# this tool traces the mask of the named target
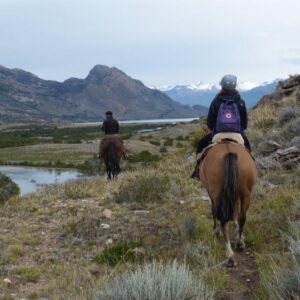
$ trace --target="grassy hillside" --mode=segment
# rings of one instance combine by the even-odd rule
[[[155,132],[134,134],[127,142],[127,147],[134,147],[130,153],[132,161],[116,181],[107,182],[104,178],[99,176],[47,187],[27,197],[11,199],[0,208],[0,299],[130,299],[134,293],[140,295],[138,299],[197,299],[295,299],[299,296],[300,244],[300,174],[297,151],[290,164],[279,154],[287,149],[299,147],[300,124],[298,99],[288,102],[282,95],[280,105],[265,101],[250,113],[250,126],[248,134],[252,143],[259,173],[245,228],[246,252],[238,256],[238,268],[229,269],[225,268],[225,249],[223,241],[213,237],[210,205],[206,193],[200,183],[189,178],[194,165],[194,154],[192,146],[201,134],[198,124],[180,124]],[[159,157],[145,163],[146,154],[141,151],[142,144],[151,155]]]

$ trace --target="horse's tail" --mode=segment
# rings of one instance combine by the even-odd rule
[[[110,170],[111,171],[113,176],[117,175],[119,172],[119,166],[118,161],[116,157],[116,149],[115,144],[114,142],[110,142],[109,145],[109,149],[108,156],[109,160]]]
[[[115,150],[115,146],[114,142],[109,142],[108,149],[108,154],[109,162],[111,170],[113,170],[116,164]]]
[[[223,176],[224,180],[222,189],[219,198],[218,204],[216,208],[216,216],[220,221],[222,223],[228,222],[228,221],[233,219],[234,213],[235,208],[238,197],[239,177],[239,169],[237,161],[237,154],[230,152],[224,155]]]

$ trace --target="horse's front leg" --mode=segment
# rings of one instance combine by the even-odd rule
[[[223,222],[225,223],[221,223],[221,228],[224,236],[226,248],[226,255],[227,261],[226,263],[227,267],[235,267],[236,265],[236,263],[234,257],[234,253],[231,247],[231,245],[229,237],[229,223],[227,222]]]

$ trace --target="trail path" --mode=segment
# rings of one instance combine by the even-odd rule
[[[227,269],[227,273],[229,277],[229,284],[223,289],[218,292],[215,299],[218,300],[250,300],[254,299],[254,295],[255,289],[259,279],[257,269],[253,252],[247,247],[243,252],[235,252],[235,256],[237,263],[237,267]]]

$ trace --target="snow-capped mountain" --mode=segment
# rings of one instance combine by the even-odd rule
[[[218,85],[200,82],[201,83],[187,85],[165,86],[156,88],[165,93],[169,96],[174,100],[184,104],[192,106],[196,105],[200,105],[208,107],[213,99],[220,89]],[[249,82],[243,82],[239,83],[237,88],[243,100],[245,100],[247,107],[251,108],[260,100],[262,96],[274,92],[275,89],[280,79],[276,79],[271,82],[265,82],[260,84]]]

